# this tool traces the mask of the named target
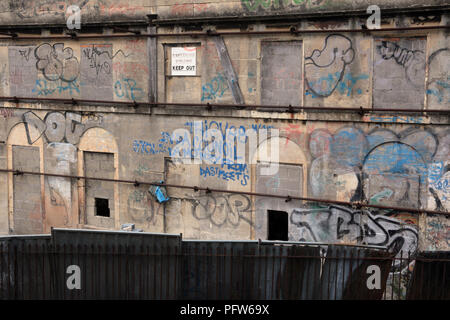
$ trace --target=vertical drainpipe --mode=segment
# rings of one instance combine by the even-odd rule
[[[147,37],[147,45],[149,66],[148,99],[149,102],[157,102],[157,37]],[[150,14],[152,15],[147,15],[149,22],[147,29],[148,34],[156,34],[157,32],[156,27],[152,21],[157,18],[157,14]]]

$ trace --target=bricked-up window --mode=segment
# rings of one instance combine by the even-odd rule
[[[268,240],[288,241],[288,213],[283,211],[268,210]]]
[[[299,41],[287,41],[283,42],[275,41],[273,42],[261,42],[261,49],[262,58],[261,67],[261,88],[262,90],[261,103],[271,105],[301,105],[302,87],[302,43]]]
[[[426,54],[427,40],[423,37],[414,37],[412,38],[375,38],[375,45],[374,62],[373,107],[380,108],[408,108],[421,109],[424,104],[425,86]]]
[[[115,218],[115,207],[114,182],[87,179],[85,189],[86,204],[85,221],[87,225],[100,227],[103,228],[114,228]],[[84,158],[84,162],[85,176],[109,179],[114,179],[115,175],[114,154],[110,153],[92,152],[83,152]]]
[[[98,216],[106,217],[110,217],[109,200],[107,199],[99,198],[95,198],[95,215]]]

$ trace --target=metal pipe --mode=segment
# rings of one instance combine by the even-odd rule
[[[450,110],[436,109],[418,109],[372,108],[331,107],[309,106],[294,106],[290,105],[286,106],[272,105],[242,104],[198,103],[185,103],[163,102],[148,102],[126,101],[95,100],[85,99],[75,99],[49,98],[0,96],[0,101],[8,101],[14,103],[18,103],[21,101],[37,101],[58,102],[68,104],[76,105],[79,103],[92,103],[126,105],[137,108],[139,105],[152,107],[161,106],[175,106],[198,107],[205,107],[210,110],[212,107],[250,109],[254,108],[258,109],[275,109],[284,110],[284,112],[295,113],[294,109],[302,111],[307,110],[332,111],[348,111],[357,112],[361,114],[371,112],[396,112],[419,113],[439,113],[450,114]],[[24,108],[28,110],[33,108]]]
[[[16,175],[28,174],[33,175],[80,179],[123,183],[132,184],[136,186],[143,185],[148,185],[177,188],[186,189],[191,189],[195,191],[205,191],[208,193],[212,192],[237,194],[285,199],[286,201],[297,200],[322,203],[326,203],[351,206],[357,208],[367,207],[370,208],[394,210],[420,214],[421,213],[433,214],[450,216],[450,212],[436,211],[431,210],[410,208],[378,205],[355,202],[339,201],[335,200],[293,196],[287,195],[279,195],[250,192],[230,190],[220,189],[211,189],[207,187],[190,186],[164,183],[148,182],[134,180],[115,179],[91,177],[72,175],[57,174],[36,172],[7,169],[0,169],[0,172],[12,173]]]
[[[73,33],[64,35],[41,36],[22,36],[13,34],[9,34],[5,37],[0,37],[0,40],[6,40],[10,39],[17,40],[58,40],[65,39],[69,40],[84,39],[111,38],[136,37],[175,37],[186,36],[190,37],[209,36],[222,36],[245,35],[261,35],[284,34],[290,34],[294,35],[316,33],[334,33],[338,32],[343,33],[365,33],[380,32],[403,31],[430,30],[450,29],[450,26],[442,26],[426,26],[408,27],[392,28],[370,29],[341,29],[325,30],[327,29],[309,30],[305,29],[299,30],[292,28],[289,30],[270,30],[262,31],[218,32],[214,31],[200,32],[162,33],[151,34],[147,33],[135,34],[129,34],[137,32],[131,30],[124,34],[88,34],[90,35]]]
[[[367,245],[359,244],[336,243],[316,242],[289,241],[260,240],[210,240],[188,239],[183,239],[182,242],[188,242],[211,243],[243,243],[266,244],[280,244],[297,245],[320,246],[348,246],[368,248],[387,250],[386,246]]]

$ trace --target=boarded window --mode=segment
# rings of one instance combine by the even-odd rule
[[[425,87],[425,62],[426,42],[426,38],[377,38],[375,42],[374,67],[373,75],[374,73],[373,106],[376,108],[412,108],[421,109],[424,103]]]
[[[86,221],[88,225],[96,226],[106,228],[114,228],[114,182],[91,180],[86,180]],[[84,161],[85,175],[89,177],[93,177],[113,179],[115,170],[114,165],[114,155],[111,153],[84,152]]]
[[[301,105],[302,87],[302,43],[299,41],[291,41],[289,42],[262,42],[261,49],[262,54],[261,69],[261,88],[262,90],[261,103],[271,105]]]
[[[81,45],[81,81],[80,85],[82,89],[82,97],[86,99],[109,100],[113,100],[113,76],[112,69],[113,63],[112,59],[113,55],[112,45],[108,44],[96,45],[92,44],[90,45]],[[122,92],[129,93],[127,89],[121,87],[126,85],[125,80],[119,79],[114,88],[116,91],[119,98],[121,97]],[[137,100],[130,97],[126,100]]]
[[[267,167],[267,163],[259,162],[256,167],[256,192],[266,194],[288,196],[303,196],[303,167],[298,164],[286,164],[280,163],[277,174],[271,175],[263,175],[262,168]],[[256,226],[266,226],[255,230],[256,234],[256,238],[265,239],[270,239],[270,212],[292,212],[293,208],[297,208],[302,205],[300,200],[293,200],[286,202],[286,199],[282,199],[278,198],[257,196],[255,200],[256,212]],[[294,241],[299,239],[290,239]]]
[[[14,234],[35,234],[43,232],[42,205],[40,176],[36,175],[22,175],[13,175],[14,211]],[[18,170],[36,172],[40,172],[40,157],[39,148],[35,147],[13,146],[12,150],[13,156],[13,169]]]
[[[30,46],[9,46],[8,50],[9,64],[9,73],[10,95],[13,96],[25,97],[30,96],[41,96],[45,94],[45,90],[50,86],[47,79],[42,78],[38,81],[36,65],[36,58],[34,52],[36,47]]]

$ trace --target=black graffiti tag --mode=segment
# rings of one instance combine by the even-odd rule
[[[80,65],[77,58],[73,56],[73,49],[69,47],[64,48],[64,43],[57,43],[52,45],[45,43],[38,46],[35,50],[35,56],[37,60],[36,64],[36,68],[41,71],[46,80],[53,81],[61,80],[65,82],[72,82],[76,80],[79,74]]]
[[[81,115],[76,113],[68,112],[65,115],[59,112],[52,112],[47,114],[44,120],[41,119],[31,111],[24,113],[22,117],[25,126],[28,142],[30,144],[32,144],[38,140],[43,134],[47,138],[48,142],[59,142],[64,141],[73,144],[78,144],[80,137],[84,131],[85,127],[81,122]],[[33,128],[37,131],[37,135],[33,135],[31,128]]]
[[[233,226],[238,226],[241,220],[251,225],[251,221],[246,214],[251,212],[251,202],[248,196],[237,194],[222,196],[224,195],[206,195],[196,199],[190,199],[192,202],[192,214],[196,219],[201,220],[209,219],[211,223],[217,226],[222,226],[227,222]]]

